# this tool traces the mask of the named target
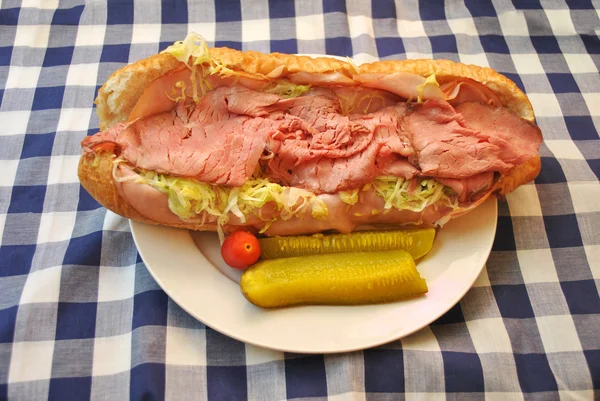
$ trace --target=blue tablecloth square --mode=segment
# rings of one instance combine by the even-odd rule
[[[156,363],[149,363],[132,367],[130,379],[130,398],[133,400],[160,400],[165,398],[165,365]]]
[[[323,356],[316,356],[301,357],[285,360],[285,374],[287,393],[287,399],[315,397],[327,397],[327,386],[325,378],[325,366]]]
[[[22,159],[34,157],[45,156],[52,156],[52,149],[56,133],[47,134],[25,135],[21,157]]]
[[[525,393],[552,391],[559,389],[549,364],[546,355],[531,353],[529,354],[515,354],[515,360],[520,383],[522,388]]]
[[[64,92],[64,86],[57,86],[55,87],[40,87],[35,90],[35,95],[33,100],[32,109],[34,111],[40,110],[55,109],[61,109]]]
[[[50,384],[48,396],[48,401],[62,401],[68,399],[78,399],[80,400],[89,399],[91,395],[92,377],[78,377],[76,378],[54,378],[50,380]]]
[[[565,247],[574,247],[583,245],[580,234],[579,233],[577,220],[575,214],[564,214],[566,215],[544,216],[544,223],[546,232],[550,246],[554,248]]]
[[[600,301],[594,280],[580,280],[576,281],[565,281],[560,283],[570,310],[573,315],[578,314],[600,314]]]
[[[64,258],[64,264],[68,264],[77,265],[77,264],[95,266],[99,265],[101,260],[101,251],[99,246],[102,242],[102,232],[95,232],[93,233],[71,239]],[[82,251],[86,253],[82,259],[81,255]]]
[[[588,116],[564,116],[566,124],[572,139],[575,140],[599,140],[600,138],[592,117]]]
[[[164,326],[167,321],[167,296],[163,291],[158,290],[154,291],[148,291],[134,295],[134,316],[132,324],[133,329],[137,328],[141,326],[152,325]]]
[[[9,343],[13,341],[14,331],[14,326],[18,310],[18,306],[15,306],[3,309],[0,309],[0,321],[9,323],[7,324],[5,323],[0,329],[0,343]]]
[[[506,318],[532,318],[534,315],[527,292],[526,285],[497,285],[493,287],[494,293],[501,315]]]
[[[477,354],[443,351],[442,356],[444,361],[445,373],[446,392],[451,393],[480,393],[484,391],[484,380],[481,362]],[[469,377],[469,380],[461,380],[462,377]]]
[[[96,311],[97,307],[96,303],[58,302],[58,311],[56,327],[56,339],[61,340],[93,338],[95,334]]]
[[[208,366],[206,374],[208,383],[207,392],[209,399],[219,401],[245,399],[247,392],[247,378],[245,366]]]
[[[373,349],[364,351],[365,390],[370,393],[401,393],[405,391],[403,352],[400,350],[390,350]]]

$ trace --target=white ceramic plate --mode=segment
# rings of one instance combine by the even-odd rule
[[[427,325],[445,313],[461,299],[479,275],[489,255],[495,235],[497,219],[497,200],[491,199],[468,214],[450,222],[439,231],[431,251],[418,265],[418,269],[427,280],[429,291],[426,295],[415,299],[382,305],[352,306],[305,306],[274,310],[266,310],[253,306],[243,297],[238,284],[240,273],[226,266],[220,256],[219,242],[216,233],[194,233],[184,230],[131,222],[132,233],[142,258],[153,277],[171,298],[190,314],[210,327],[235,339],[259,346],[285,351],[305,353],[331,353],[363,349],[393,341],[412,333]]]

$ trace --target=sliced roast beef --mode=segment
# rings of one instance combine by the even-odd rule
[[[290,158],[273,157],[268,166],[267,175],[273,179],[286,185],[299,187],[310,190],[315,193],[335,193],[342,190],[361,187],[377,176],[382,174],[376,164],[378,149],[377,143],[371,143],[365,150],[347,157],[331,158],[323,156],[315,157],[294,166]],[[288,162],[280,165],[280,162]]]
[[[229,112],[235,114],[253,117],[266,117],[269,113],[268,105],[269,106],[273,105],[282,99],[277,95],[265,93],[261,93],[260,96],[253,96],[253,94],[257,92],[241,87],[236,90],[232,90],[229,88],[222,90]]]
[[[407,116],[408,122],[407,128],[412,136],[412,142],[418,154],[418,164],[421,169],[422,174],[435,177],[452,178],[466,178],[480,173],[493,171],[506,172],[515,166],[535,156],[541,143],[541,135],[538,128],[505,109],[492,107],[481,103],[466,102],[460,105],[455,109],[448,103],[444,101],[431,100],[417,107]],[[509,136],[518,137],[518,140],[509,140]]]
[[[468,126],[478,132],[477,136],[483,141],[487,141],[496,148],[496,157],[513,167],[530,159],[537,154],[542,141],[541,131],[538,127],[516,116],[506,108],[490,107],[481,103],[468,102],[456,106],[456,112],[462,115]]]
[[[308,189],[316,193],[333,193],[362,186],[380,175],[394,175],[406,178],[417,176],[434,177],[453,187],[463,201],[470,200],[490,184],[494,172],[504,172],[536,155],[541,142],[539,129],[507,110],[482,103],[465,101],[454,107],[445,100],[428,100],[423,103],[397,103],[392,106],[383,107],[390,99],[389,95],[373,112],[345,114],[339,96],[348,97],[353,90],[360,96],[377,96],[377,89],[347,88],[335,91],[323,88],[316,88],[297,98],[287,99],[238,85],[219,87],[207,93],[198,104],[180,102],[175,109],[127,124],[121,124],[84,140],[83,145],[87,152],[100,143],[115,143],[125,158],[138,167],[179,176],[192,177],[204,182],[240,187],[261,166],[263,174],[282,184]]]
[[[120,139],[135,137],[139,138],[139,146],[127,146],[131,141],[116,141],[122,148],[124,157],[138,167],[181,176],[194,177],[201,177],[202,181],[237,186],[242,185],[252,174],[265,146],[267,137],[275,131],[274,125],[271,121],[260,118],[252,119],[246,117],[238,116],[225,121],[219,121],[188,128],[172,113],[164,113],[135,123],[124,132]]]

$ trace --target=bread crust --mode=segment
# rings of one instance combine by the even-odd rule
[[[442,83],[461,78],[471,79],[484,85],[494,92],[506,108],[530,122],[534,121],[533,109],[526,95],[510,80],[492,69],[443,60],[419,60],[385,61],[364,64],[358,67],[346,62],[326,57],[315,58],[277,53],[267,54],[250,51],[243,52],[226,48],[211,48],[209,54],[231,69],[264,79],[267,75],[271,78],[282,78],[297,72],[318,73],[341,73],[350,78],[357,73],[373,74],[403,72],[408,72],[427,77],[435,73],[438,82]],[[126,121],[144,90],[156,79],[182,67],[182,63],[167,53],[160,53],[126,66],[114,72],[100,89],[95,101],[102,131],[119,122]],[[103,206],[119,215],[137,221],[150,224],[160,224],[143,216],[122,197],[112,178],[113,156],[109,153],[82,156],[78,168],[78,175],[83,187]],[[484,201],[493,194],[501,197],[535,178],[541,170],[540,155],[514,168],[500,178],[484,197],[467,209],[454,211],[449,217],[458,217]],[[169,224],[173,227],[203,231],[217,231],[216,224],[182,223]]]

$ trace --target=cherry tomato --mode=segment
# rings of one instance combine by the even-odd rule
[[[239,269],[245,269],[256,262],[260,256],[260,246],[257,238],[252,234],[246,231],[235,231],[226,238],[221,247],[221,254],[225,262],[231,267]]]

